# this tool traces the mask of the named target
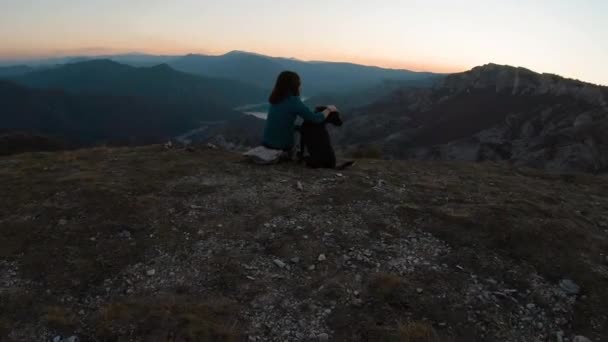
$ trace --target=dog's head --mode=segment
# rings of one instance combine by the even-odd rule
[[[336,111],[337,112],[331,112],[327,117],[324,122],[325,123],[330,123],[334,125],[340,127],[343,123],[340,113]],[[316,112],[320,112],[326,109],[328,107],[322,106],[318,106],[315,110]]]

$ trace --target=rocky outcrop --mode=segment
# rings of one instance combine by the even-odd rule
[[[361,136],[366,139],[362,142],[382,146],[387,157],[479,161],[487,160],[506,161],[516,165],[529,166],[565,172],[579,171],[596,173],[608,171],[608,88],[548,74],[541,74],[522,68],[489,64],[462,73],[449,75],[437,83],[432,90],[403,89],[369,107],[359,109],[354,119],[346,122],[343,134],[337,139],[340,143],[348,145],[361,143]]]
[[[606,106],[608,102],[608,90],[599,86],[572,79],[568,79],[552,74],[540,74],[524,68],[493,64],[489,64],[477,67],[467,72],[449,75],[436,85],[437,88],[446,88],[455,93],[477,89],[493,88],[498,92],[507,91],[515,95],[536,95],[569,96],[578,100],[582,100],[595,105]]]

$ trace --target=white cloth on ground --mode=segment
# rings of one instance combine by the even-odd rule
[[[243,155],[256,164],[260,164],[265,165],[278,163],[282,158],[288,156],[287,152],[280,150],[270,149],[264,146],[259,146],[244,153]]]

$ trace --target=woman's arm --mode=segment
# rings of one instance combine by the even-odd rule
[[[309,109],[309,107],[304,104],[299,97],[294,97],[293,102],[294,100],[294,109],[296,114],[304,119],[304,120],[319,123],[323,122],[330,112],[330,109],[326,109],[321,112],[314,112]]]

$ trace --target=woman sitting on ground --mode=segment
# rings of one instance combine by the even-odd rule
[[[273,91],[269,99],[270,105],[264,131],[263,144],[267,148],[286,151],[291,154],[294,144],[294,137],[295,121],[298,116],[307,121],[318,123],[323,122],[331,112],[337,112],[336,106],[327,106],[323,111],[317,112],[311,111],[302,101],[300,97],[301,82],[300,77],[295,72],[285,71],[279,75]]]

